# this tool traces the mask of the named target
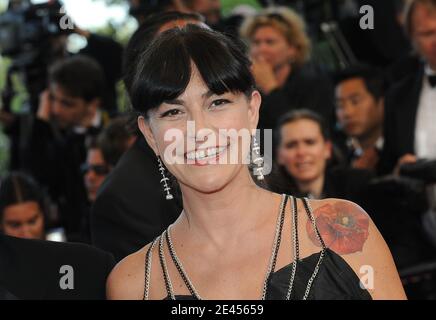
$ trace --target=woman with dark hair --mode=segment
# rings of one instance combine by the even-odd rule
[[[260,93],[255,89],[249,61],[239,41],[200,27],[189,25],[185,28],[168,30],[159,36],[141,55],[132,86],[128,88],[133,107],[142,114],[137,120],[139,128],[156,155],[157,169],[161,172],[165,198],[172,199],[165,166],[177,180],[183,197],[183,210],[177,220],[150,244],[121,261],[111,273],[107,283],[107,297],[111,299],[395,299],[405,298],[399,277],[386,244],[365,211],[353,203],[336,199],[319,200],[298,199],[292,196],[275,194],[257,186],[252,177],[246,159],[251,158],[254,165],[254,174],[258,179],[262,179],[262,161],[254,134],[259,119]],[[373,277],[365,290],[361,288],[358,275],[362,266],[371,266]]]
[[[329,198],[341,198],[353,201],[362,205],[365,200],[365,192],[372,176],[370,172],[363,170],[353,169],[339,165],[335,166],[331,164],[334,157],[334,147],[331,141],[329,131],[322,117],[310,110],[302,109],[285,114],[280,120],[276,130],[277,148],[277,170],[267,178],[271,190],[275,192],[291,193],[297,196],[314,199]]]
[[[44,196],[36,182],[30,177],[22,173],[16,172],[10,174],[1,182],[0,189],[0,228],[3,233],[7,235],[21,238],[36,239],[45,239],[45,229]]]

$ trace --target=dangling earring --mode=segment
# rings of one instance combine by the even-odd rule
[[[169,178],[165,176],[165,169],[159,156],[157,156],[159,168],[159,170],[162,176],[162,179],[159,181],[163,184],[164,190],[166,193],[166,200],[172,200],[173,198],[173,196],[170,191],[171,189],[168,184]]]
[[[263,169],[263,163],[264,161],[260,154],[260,147],[255,136],[253,136],[252,145],[252,163],[256,166],[253,170],[253,175],[257,176],[257,180],[264,180]]]

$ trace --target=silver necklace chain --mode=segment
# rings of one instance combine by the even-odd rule
[[[177,255],[170,234],[171,225],[161,236],[159,240],[159,254],[166,284],[170,299],[175,300],[175,297],[171,281],[165,260],[163,246],[163,240],[166,238],[170,255],[188,289],[195,298],[199,300],[202,299],[192,282],[187,275],[180,260]],[[272,252],[269,263],[267,272],[264,280],[261,299],[265,300],[266,296],[268,281],[275,268],[284,220],[285,207],[287,196],[282,194],[282,199],[276,225],[275,235],[272,248]],[[299,261],[298,230],[298,215],[296,203],[296,198],[289,196],[293,201],[292,206],[292,236],[294,255],[294,261],[292,264],[292,270],[286,296],[286,300],[290,300],[293,288],[296,273],[297,265]],[[308,282],[303,298],[304,301],[308,298],[312,285],[317,275],[324,256],[326,248],[317,228],[316,224],[309,201],[305,199],[304,203],[307,209],[310,221],[318,239],[322,245],[322,250],[316,266]],[[148,293],[149,289],[152,251],[158,239],[152,243],[150,253],[147,259],[145,292],[144,297],[148,299]]]
[[[284,214],[285,210],[284,205],[286,201],[286,195],[282,195],[282,199],[280,207],[280,212],[277,219],[275,237],[273,242],[273,246],[272,255],[271,255],[267,273],[266,274],[263,286],[262,295],[262,300],[265,300],[266,295],[266,291],[269,277],[271,273],[276,260],[275,258],[280,235],[281,233],[281,225],[283,225]],[[192,282],[187,275],[179,258],[178,257],[174,248],[170,234],[170,226],[167,233],[166,232],[169,250],[180,273],[188,288],[194,296],[195,298],[200,300],[202,299],[198,292],[193,285]],[[171,299],[174,295],[171,291]]]

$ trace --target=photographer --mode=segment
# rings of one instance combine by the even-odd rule
[[[78,53],[89,56],[95,59],[103,68],[106,88],[104,99],[104,107],[111,114],[117,113],[116,96],[116,84],[121,76],[121,59],[123,50],[120,44],[108,37],[93,34],[74,25],[69,17],[64,15],[59,1],[52,1],[40,4],[29,4],[22,1],[10,2],[7,12],[0,16],[0,25],[2,32],[0,39],[1,54],[12,59],[12,64],[8,72],[7,83],[3,93],[3,118],[7,119],[10,112],[10,104],[15,94],[11,78],[14,73],[20,73],[29,96],[29,109],[34,113],[36,112],[40,93],[47,87],[47,68],[58,60],[73,55],[67,51],[67,41],[70,34],[74,33],[86,38],[87,46]]]
[[[82,56],[75,56],[56,63],[49,69],[49,89],[42,94],[37,117],[33,122],[31,128],[26,128],[28,133],[23,150],[22,166],[31,173],[43,185],[47,187],[52,199],[58,204],[61,225],[66,229],[68,240],[74,239],[80,229],[83,209],[87,204],[87,199],[80,167],[86,160],[86,141],[97,135],[109,120],[108,114],[101,110],[102,96],[104,86],[103,73],[99,65],[92,59]]]

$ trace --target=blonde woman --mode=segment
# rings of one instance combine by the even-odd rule
[[[305,24],[301,17],[294,11],[285,7],[275,7],[264,10],[259,14],[244,21],[240,31],[241,35],[250,44],[252,63],[252,72],[258,88],[262,93],[263,101],[261,110],[259,127],[273,129],[278,118],[292,109],[303,108],[310,109],[318,113],[328,120],[333,119],[334,115],[333,100],[333,88],[327,76],[320,70],[310,63],[311,44],[307,34]]]

